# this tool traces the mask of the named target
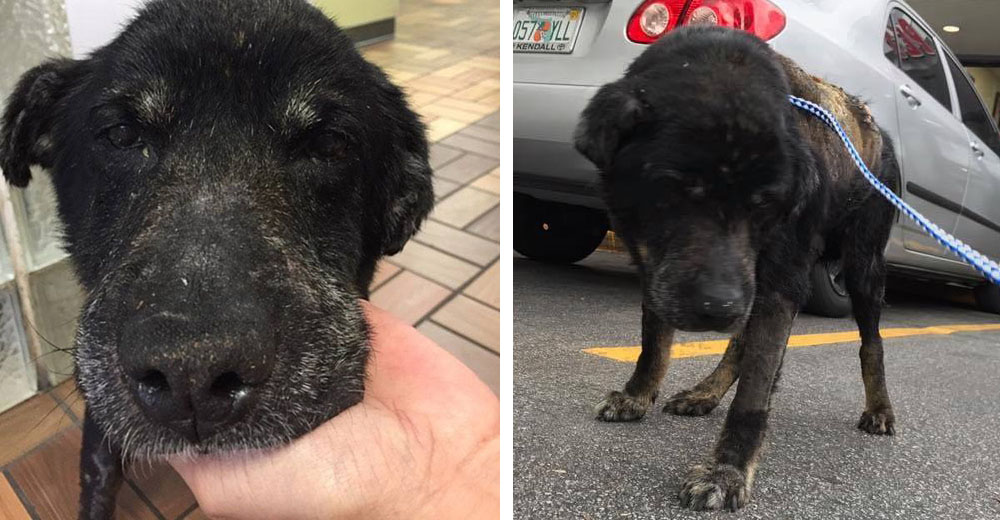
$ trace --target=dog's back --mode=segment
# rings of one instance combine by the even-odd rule
[[[883,134],[866,104],[857,97],[847,93],[840,87],[806,72],[792,60],[780,54],[775,54],[785,72],[793,95],[813,102],[827,109],[837,118],[865,162],[872,171],[880,171],[884,144]],[[856,168],[836,133],[832,132],[827,126],[807,113],[802,112],[799,125],[804,136],[813,146],[814,152],[823,156],[828,166],[828,172],[834,185],[841,187],[845,184],[850,184],[861,176],[854,175]]]

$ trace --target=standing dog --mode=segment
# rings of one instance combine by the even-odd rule
[[[694,27],[675,30],[636,59],[622,79],[601,88],[584,111],[577,135],[576,147],[600,168],[607,206],[616,232],[624,239],[643,280],[642,350],[633,375],[621,392],[611,392],[596,409],[599,420],[626,421],[641,419],[657,397],[658,387],[667,370],[674,329],[729,332],[733,335],[723,359],[712,373],[693,388],[669,398],[663,411],[684,415],[704,415],[714,408],[735,381],[740,383],[711,459],[693,468],[679,492],[682,505],[692,509],[738,509],[747,503],[765,431],[770,405],[794,317],[810,292],[810,269],[820,258],[841,258],[862,342],[860,356],[867,403],[857,427],[871,434],[893,434],[894,417],[885,384],[882,345],[878,327],[885,275],[884,253],[895,211],[860,175],[836,134],[815,118],[792,107],[786,96],[793,94],[826,107],[838,117],[872,171],[893,190],[898,183],[898,167],[890,141],[873,120],[865,104],[838,88],[812,77],[750,34],[716,27]]]
[[[429,212],[433,199],[424,129],[400,92],[379,69],[365,61],[329,19],[302,0],[160,0],[149,3],[115,40],[83,60],[55,59],[26,72],[8,101],[0,132],[0,166],[11,185],[26,186],[32,164],[47,167],[52,175],[69,254],[87,294],[75,346],[76,378],[87,405],[81,473],[81,518],[110,519],[122,474],[122,460],[272,447],[290,442],[363,398],[369,334],[358,300],[367,296],[378,258],[399,251]]]

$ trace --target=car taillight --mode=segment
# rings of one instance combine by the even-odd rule
[[[786,17],[778,7],[768,0],[691,0],[670,2],[662,0],[645,1],[634,14],[628,24],[627,35],[630,40],[639,43],[652,43],[671,29],[680,25],[711,24],[748,31],[766,41],[780,33],[785,27]],[[661,28],[659,24],[652,24],[648,21],[655,18],[656,13],[665,10],[671,14],[669,21]]]
[[[627,26],[626,35],[631,41],[639,43],[654,43],[658,38],[677,25],[683,14],[683,9],[689,0],[647,0],[635,11]]]
[[[771,39],[783,30],[786,22],[784,13],[776,6],[767,0],[693,0],[688,7],[689,15],[686,22],[690,24],[716,24],[721,26],[744,30],[752,33],[765,41]]]

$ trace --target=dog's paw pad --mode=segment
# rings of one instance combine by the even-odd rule
[[[675,415],[702,416],[707,414],[719,405],[719,400],[713,396],[709,396],[704,394],[696,394],[688,390],[685,390],[674,395],[667,400],[663,409],[663,413],[670,413]]]
[[[643,417],[652,403],[652,399],[632,396],[616,391],[612,391],[595,408],[595,412],[598,420],[613,422],[634,421]]]
[[[864,411],[861,416],[856,427],[870,434],[879,435],[894,435],[895,431],[894,426],[894,416],[892,410],[888,409],[874,412]]]
[[[696,511],[725,509],[731,511],[735,511],[745,506],[749,497],[749,487],[742,471],[731,465],[721,465],[714,468],[703,465],[699,465],[692,468],[683,485],[679,495],[681,506]]]

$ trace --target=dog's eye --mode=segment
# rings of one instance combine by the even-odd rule
[[[760,194],[753,194],[750,198],[750,202],[755,208],[762,209],[769,207],[771,204],[771,200],[767,198]]]
[[[110,142],[115,146],[122,149],[131,148],[142,144],[141,137],[137,128],[131,125],[125,124],[120,124],[109,129],[107,135]]]
[[[315,157],[326,159],[336,159],[341,158],[346,155],[347,147],[344,137],[334,132],[324,132],[313,138],[311,149]]]

